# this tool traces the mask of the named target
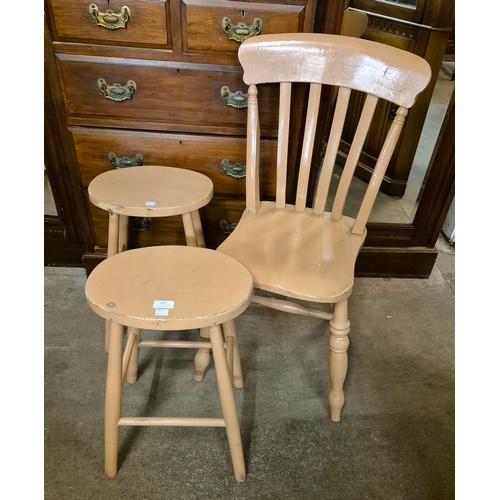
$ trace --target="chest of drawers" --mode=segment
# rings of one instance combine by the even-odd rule
[[[207,246],[214,248],[220,244],[238,221],[244,208],[245,170],[246,90],[237,56],[238,46],[247,37],[267,33],[313,31],[320,3],[316,0],[263,0],[254,2],[225,0],[70,0],[46,0],[45,8],[51,72],[50,79],[58,88],[68,162],[74,182],[78,187],[85,241],[84,264],[105,257],[107,240],[107,214],[89,203],[86,188],[96,175],[113,168],[132,168],[136,165],[153,164],[193,169],[208,175],[214,183],[214,198],[201,212]],[[269,167],[263,176],[261,189],[264,196],[274,188],[275,140],[277,109],[274,99],[277,88],[270,84],[259,95],[263,113],[261,127],[264,137],[261,164]],[[133,222],[130,246],[184,243],[181,219],[167,218]],[[298,93],[295,101],[290,153],[291,161],[290,178],[294,177],[294,146],[299,140],[303,97]]]

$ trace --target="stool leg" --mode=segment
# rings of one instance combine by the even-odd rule
[[[225,352],[221,329],[219,325],[210,328],[210,336],[212,347],[220,400],[228,438],[235,479],[240,482],[245,480],[246,476],[245,466],[239,425],[233,386],[229,373]]]
[[[113,212],[109,212],[108,240],[107,257],[110,257],[118,253],[118,246],[119,224],[119,214]]]
[[[226,340],[226,346],[227,356],[230,372],[232,372],[233,379],[233,383],[236,388],[243,388],[243,380],[241,364],[234,320],[231,320],[223,324],[224,336]],[[232,349],[228,348],[231,343],[232,345]],[[230,361],[230,360],[232,360],[232,366]]]
[[[183,220],[187,244],[190,246],[196,246],[205,248],[205,243],[199,211],[195,210],[189,214],[183,214]],[[200,382],[203,378],[210,362],[210,349],[203,349],[198,350],[194,360],[195,368],[195,380]],[[200,341],[209,341],[209,334],[208,329],[201,329],[200,334]]]
[[[139,343],[141,339],[141,333],[140,329],[129,327],[128,329],[129,335],[134,331],[136,335],[127,372],[127,380],[129,384],[133,384],[137,381],[138,365],[139,347]]]
[[[202,328],[200,331],[200,335],[199,340],[203,342],[207,342],[207,348],[199,348],[195,356],[194,364],[195,368],[195,381],[201,381],[204,377],[207,368],[210,362],[210,334],[208,328]]]
[[[109,212],[108,237],[107,258],[111,257],[117,254],[118,250],[119,228],[120,220],[119,214],[113,212]],[[105,324],[105,352],[109,352],[110,321],[106,319]]]
[[[122,350],[124,327],[116,323],[111,322],[106,385],[105,406],[104,438],[105,452],[105,474],[111,478],[115,476],[117,472],[118,459],[119,427],[118,423],[121,415],[122,383]]]
[[[194,210],[191,214],[196,237],[197,245],[198,247],[202,247],[204,248],[206,247],[205,242],[204,235],[202,227],[200,215],[198,210]]]
[[[128,225],[129,217],[126,215],[120,215],[119,220],[119,227],[118,238],[117,253],[120,253],[128,249]]]
[[[105,352],[107,353],[109,352],[110,334],[110,322],[109,320],[105,320]]]
[[[192,218],[190,213],[182,213],[182,219],[183,223],[187,246],[197,246],[196,236]]]

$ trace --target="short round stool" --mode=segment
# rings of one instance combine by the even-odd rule
[[[187,245],[204,247],[205,243],[198,209],[209,203],[213,196],[213,183],[208,177],[198,172],[186,169],[162,166],[139,166],[110,170],[95,177],[88,186],[89,199],[94,205],[109,212],[108,249],[108,258],[128,248],[128,216],[145,217],[161,217],[181,215],[185,233]]]
[[[233,386],[235,379],[242,379],[240,361],[233,320],[244,311],[250,303],[253,290],[252,276],[245,266],[221,252],[204,248],[168,245],[133,249],[108,258],[97,265],[88,278],[85,290],[89,306],[93,311],[111,323],[105,398],[105,474],[112,478],[117,474],[119,431],[120,426],[210,426],[226,428],[234,474],[237,481],[244,481],[246,473]],[[126,377],[131,384],[137,380],[138,357],[140,349],[145,347],[190,348],[207,348],[207,342],[172,340],[142,340],[140,330],[179,331],[206,328],[209,332],[208,348],[212,350],[223,418],[202,418],[139,416],[121,416],[122,386]],[[124,327],[128,327],[127,343],[123,349]]]
[[[187,244],[189,246],[206,247],[198,209],[209,203],[213,196],[213,183],[206,175],[188,169],[160,166],[140,166],[115,169],[100,174],[91,181],[88,187],[89,200],[96,206],[109,212],[108,243],[107,257],[109,257],[128,249],[128,226],[129,216],[144,217],[164,217],[181,215]],[[105,351],[109,350],[109,324],[106,322],[105,335]],[[201,351],[201,360],[205,351]]]

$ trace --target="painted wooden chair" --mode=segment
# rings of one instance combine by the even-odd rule
[[[187,245],[191,246],[206,247],[199,213],[199,209],[209,203],[213,196],[213,184],[210,178],[198,172],[187,169],[152,165],[114,169],[100,174],[91,181],[88,188],[89,199],[94,205],[109,212],[107,258],[128,249],[129,217],[160,217],[181,216]],[[108,351],[110,322],[106,322],[105,333],[105,350]],[[207,337],[209,331],[203,331],[202,336]]]
[[[239,59],[244,70],[243,80],[249,85],[246,172],[246,209],[232,234],[217,249],[239,260],[252,272],[255,289],[271,293],[253,295],[253,302],[286,312],[326,319],[330,323],[329,366],[331,387],[328,396],[331,420],[339,422],[344,400],[343,386],[347,371],[350,322],[348,318],[348,300],[353,290],[355,262],[366,237],[366,224],[408,112],[420,92],[425,89],[431,77],[431,69],[425,60],[413,54],[387,45],[347,36],[320,34],[282,34],[278,35],[261,35],[244,41],[239,48]],[[271,201],[261,201],[259,193],[259,114],[266,113],[258,105],[258,84],[276,83],[280,86],[276,176],[276,197]],[[343,213],[349,189],[377,103],[383,100],[396,104],[397,109],[381,150],[356,217],[352,219]],[[300,162],[300,168],[292,195],[293,203],[287,203],[287,184],[290,111],[292,107],[293,86],[295,82],[309,84],[308,106]],[[338,89],[333,120],[312,206],[306,206],[311,164],[322,90],[323,86],[334,86]],[[354,90],[365,93],[366,97],[351,147],[345,162],[332,206],[326,206],[350,96]]]
[[[253,290],[251,274],[243,265],[227,255],[210,249],[187,246],[170,245],[139,248],[116,254],[97,265],[88,278],[85,289],[89,308],[111,324],[106,383],[104,437],[105,459],[105,472],[108,477],[114,477],[118,470],[119,428],[123,426],[181,426],[226,427],[235,480],[244,481],[246,474],[238,417],[233,386],[242,380],[238,348],[233,320],[249,306]],[[209,348],[213,353],[215,370],[222,411],[222,418],[198,417],[123,416],[121,412],[122,402],[122,387],[126,378],[132,384],[136,382],[138,373],[139,351],[144,348]],[[190,341],[189,337],[177,340],[165,340],[164,336],[173,331],[180,332],[193,329],[208,329],[208,342]],[[161,337],[142,339],[141,330],[161,331]],[[123,344],[125,326],[129,329],[125,348]]]

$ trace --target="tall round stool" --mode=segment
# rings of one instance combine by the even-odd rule
[[[101,262],[90,274],[85,288],[88,304],[93,311],[111,323],[105,398],[105,472],[109,478],[117,474],[119,431],[120,426],[210,426],[226,428],[234,474],[237,481],[244,481],[246,474],[233,383],[241,378],[241,366],[233,319],[245,311],[250,303],[253,290],[252,276],[245,266],[223,253],[205,248],[169,245],[135,249],[120,253]],[[207,348],[207,342],[172,340],[141,340],[141,330],[180,331],[207,327],[209,334],[208,348],[212,351],[223,418],[177,418],[146,416],[121,416],[122,387],[126,377],[130,384],[137,380],[139,350],[145,347],[180,348]],[[127,343],[123,349],[124,327],[128,327]]]
[[[128,249],[128,228],[129,216],[144,217],[161,217],[181,215],[187,244],[189,246],[206,247],[198,209],[209,203],[213,196],[213,184],[210,178],[200,173],[188,169],[160,166],[141,166],[109,170],[95,177],[88,186],[89,199],[96,206],[109,212],[108,243],[107,257],[109,257]],[[105,334],[105,351],[109,350],[109,323],[106,323]],[[202,362],[207,363],[203,360],[204,350],[200,355]],[[202,336],[206,337],[206,332],[202,332]]]

